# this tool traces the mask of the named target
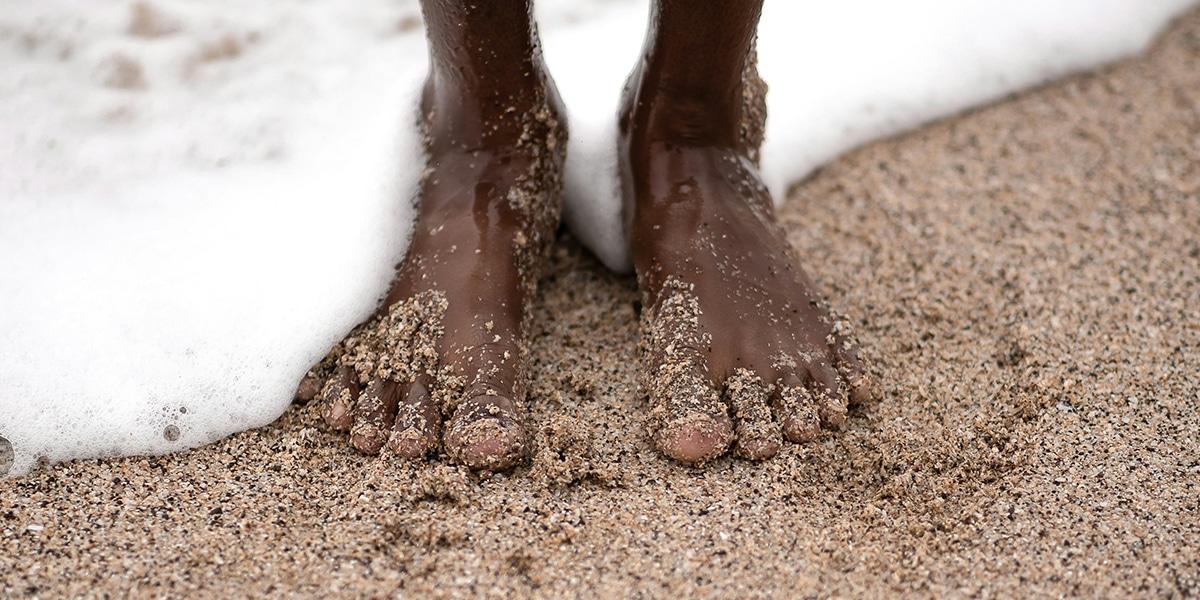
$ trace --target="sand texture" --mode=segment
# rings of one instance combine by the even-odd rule
[[[653,450],[646,431],[646,399],[637,392],[638,295],[632,278],[611,275],[569,238],[562,237],[540,286],[532,327],[529,414],[533,428],[531,458],[509,473],[479,476],[439,460],[419,464],[362,456],[322,424],[318,403],[297,405],[276,423],[197,450],[165,457],[73,462],[0,483],[0,597],[144,596],[725,597],[1175,597],[1200,595],[1200,119],[1200,12],[1181,19],[1145,56],[1060,82],[853,152],[795,187],[782,212],[791,240],[834,307],[852,322],[872,369],[876,397],[853,408],[844,429],[760,464],[726,457],[698,469],[672,463]]]

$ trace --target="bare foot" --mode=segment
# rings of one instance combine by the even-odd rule
[[[350,444],[366,453],[378,453],[385,445],[401,456],[418,458],[436,449],[440,441],[451,458],[474,469],[502,470],[514,464],[525,452],[523,405],[526,390],[523,335],[528,302],[533,298],[540,265],[558,223],[566,132],[560,101],[531,40],[522,47],[518,36],[496,37],[496,32],[528,18],[518,12],[508,22],[489,13],[481,16],[486,40],[502,40],[516,48],[489,48],[472,58],[452,47],[440,56],[437,44],[455,41],[434,39],[434,65],[424,95],[428,166],[421,183],[411,246],[377,315],[354,330],[326,359],[326,380],[318,394],[317,373],[300,385],[299,396],[320,395],[325,421],[334,428],[350,430]],[[471,42],[473,33],[448,20],[442,29]],[[427,6],[431,28],[447,17]],[[468,82],[462,74],[475,68],[481,80]]]
[[[733,106],[716,108],[673,95],[653,67],[653,58],[629,79],[621,121],[621,160],[632,251],[643,296],[642,330],[643,376],[651,404],[650,427],[656,445],[666,454],[685,463],[701,463],[721,455],[735,442],[738,456],[761,460],[778,453],[783,439],[805,443],[817,437],[821,426],[836,427],[846,419],[848,399],[861,399],[867,394],[866,373],[843,324],[832,317],[812,281],[801,269],[774,214],[771,199],[757,172],[757,152],[765,110],[764,88],[754,71],[752,53]]]

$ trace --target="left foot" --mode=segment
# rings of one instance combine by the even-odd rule
[[[320,369],[315,369],[300,389],[311,398],[319,390],[328,426],[350,431],[349,443],[360,451],[374,454],[386,447],[405,458],[419,458],[442,446],[454,461],[474,469],[501,470],[511,467],[524,454],[526,435],[523,424],[525,331],[541,259],[549,245],[557,220],[565,132],[557,99],[552,96],[542,106],[527,113],[528,140],[504,149],[462,151],[438,142],[445,137],[437,119],[459,121],[463,117],[447,107],[429,113],[429,164],[419,190],[418,213],[410,246],[389,291],[375,316],[355,329],[324,361],[325,383],[319,387]]]
[[[674,106],[668,94],[649,95],[643,68],[631,77],[621,118],[621,159],[631,246],[644,306],[642,320],[643,379],[650,401],[650,428],[656,445],[668,456],[687,463],[701,463],[719,456],[735,443],[738,456],[758,460],[775,455],[784,439],[800,443],[814,440],[822,425],[835,428],[846,420],[848,399],[859,400],[867,395],[866,373],[844,324],[833,318],[810,278],[802,271],[776,218],[771,199],[758,174],[756,157],[763,113],[761,85],[750,67],[744,103],[733,115],[701,115],[701,122],[733,117],[732,143],[721,143],[693,131],[689,117],[698,114],[694,105]]]
[[[401,457],[419,458],[442,447],[452,459],[473,469],[502,470],[512,466],[524,456],[527,436],[523,423],[525,331],[543,254],[549,249],[558,220],[566,133],[562,105],[539,53],[528,2],[519,0],[501,3],[423,2],[431,49],[431,64],[422,99],[427,162],[416,200],[417,214],[409,249],[377,314],[352,332],[301,385],[298,397],[322,397],[325,422],[335,429],[349,429],[349,443],[362,452],[376,454],[386,447]]]

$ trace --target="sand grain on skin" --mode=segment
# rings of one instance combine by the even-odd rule
[[[695,462],[703,463],[723,453],[732,439],[732,431],[721,425],[728,420],[728,409],[708,377],[704,349],[714,343],[710,335],[700,331],[700,307],[691,285],[672,277],[665,282],[656,306],[643,311],[641,329],[643,333],[641,370],[643,374],[643,384],[649,405],[648,424],[651,435],[658,440],[661,448],[670,449],[678,440],[675,434],[679,427],[693,427],[702,434],[721,438],[709,455],[701,457]]]

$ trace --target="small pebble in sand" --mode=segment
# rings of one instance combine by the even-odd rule
[[[12,444],[5,437],[0,437],[0,477],[6,476],[10,470],[14,462],[14,452]]]

